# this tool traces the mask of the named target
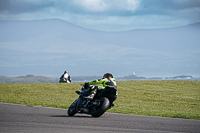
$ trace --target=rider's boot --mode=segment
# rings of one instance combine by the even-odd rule
[[[112,109],[110,108],[114,107],[114,104],[112,103],[110,104],[108,109]]]

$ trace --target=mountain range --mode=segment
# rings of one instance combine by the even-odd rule
[[[0,76],[0,83],[59,83],[59,77],[48,77],[42,76],[26,75],[26,76],[8,77],[4,76]],[[125,81],[142,80],[152,80],[156,81],[167,80],[185,80],[196,81],[200,81],[200,77],[194,77],[187,75],[183,75],[171,77],[153,77],[149,78],[143,77],[139,77],[136,75],[132,75],[134,74],[120,77],[115,77],[116,81]],[[94,76],[77,76],[71,77],[72,81],[72,83],[83,82],[87,82],[91,81],[95,79],[99,79],[103,78],[101,76],[97,76],[93,75]]]
[[[119,32],[106,32],[93,30],[80,27],[59,19],[51,19],[47,20],[23,21],[0,21],[0,76],[15,76],[33,74],[33,75],[54,76],[61,76],[66,69],[72,76],[90,75],[102,75],[107,72],[110,72],[117,76],[129,75],[133,73],[143,76],[160,76],[183,75],[189,75],[200,76],[200,23],[191,24],[186,26],[162,29],[141,29]]]

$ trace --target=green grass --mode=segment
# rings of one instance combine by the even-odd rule
[[[139,115],[156,116],[177,118],[194,119],[200,120],[200,81],[117,81],[118,89],[118,97],[115,103],[115,107],[107,111],[108,112]],[[71,104],[79,96],[73,91],[81,89],[80,83],[63,84],[55,83],[7,83],[5,84],[0,84],[0,102],[21,104],[28,105],[49,107],[64,108],[68,108]]]

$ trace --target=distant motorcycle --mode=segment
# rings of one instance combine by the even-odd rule
[[[82,113],[89,114],[93,117],[99,117],[105,113],[109,108],[110,103],[108,99],[109,98],[104,97],[100,97],[96,95],[94,97],[94,94],[89,95],[87,94],[88,90],[88,89],[84,87],[84,84],[81,90],[82,91],[75,91],[79,96],[79,98],[74,101],[71,105],[68,110],[68,114],[69,116],[73,116],[77,113]],[[88,86],[90,87],[90,88],[95,86],[92,85]]]
[[[71,83],[68,79],[64,78],[61,78],[59,81],[59,83]]]

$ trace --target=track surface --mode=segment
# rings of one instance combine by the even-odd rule
[[[200,133],[200,121],[198,120],[181,119],[171,118],[155,117],[141,116],[121,114],[106,113],[102,116],[98,118],[94,118],[89,115],[83,114],[77,114],[71,118],[67,114],[67,110],[63,109],[37,107],[22,105],[10,104],[0,103],[0,133],[8,132],[21,133],[29,133],[33,132],[52,133],[58,132],[59,133],[65,132],[66,133],[122,133],[126,132],[149,133],[168,133],[183,132]]]

